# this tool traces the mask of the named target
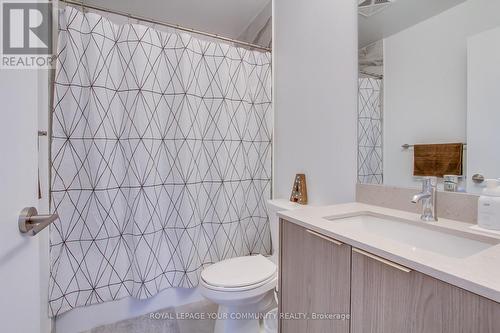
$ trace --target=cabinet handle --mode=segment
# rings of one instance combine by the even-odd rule
[[[308,229],[305,230],[310,234],[322,239],[326,240],[334,244],[339,246],[343,245],[343,243],[331,238],[318,233]]]
[[[412,270],[404,266],[402,266],[391,261],[382,258],[372,254],[356,248],[352,248],[352,251],[360,254],[380,262],[397,269],[406,273],[410,273]]]

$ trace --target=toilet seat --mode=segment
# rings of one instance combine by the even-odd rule
[[[201,281],[204,286],[212,290],[229,291],[242,291],[256,288],[267,283],[275,278],[277,273],[277,268],[275,264],[260,254],[253,256],[238,257],[224,260],[207,267],[201,274]]]

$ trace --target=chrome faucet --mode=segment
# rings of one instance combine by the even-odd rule
[[[422,192],[415,194],[412,199],[412,203],[417,203],[422,200],[423,208],[423,212],[421,216],[421,220],[426,221],[437,221],[437,188],[436,190],[437,181],[436,177],[424,177],[422,185]]]

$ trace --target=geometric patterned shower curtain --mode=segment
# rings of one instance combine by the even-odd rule
[[[358,182],[366,184],[383,184],[383,115],[382,94],[383,80],[374,78],[359,78],[358,105]]]
[[[226,258],[259,253],[267,254],[270,250],[270,236],[265,203],[270,196],[272,115],[271,102],[271,54],[248,50],[221,43],[199,40],[188,34],[162,32],[146,26],[132,24],[118,25],[97,14],[85,13],[69,6],[60,12],[57,70],[55,80],[52,138],[52,179],[51,186],[52,208],[60,217],[50,230],[51,268],[49,298],[50,313],[55,316],[73,308],[132,296],[138,298],[148,298],[169,287],[196,287],[202,267]]]

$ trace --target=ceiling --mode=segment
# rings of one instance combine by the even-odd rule
[[[266,6],[272,0],[144,0],[140,1],[136,0],[85,0],[84,3],[91,4],[110,9],[114,9],[120,11],[179,25],[232,38],[238,38],[245,30],[253,20]]]
[[[466,1],[467,0],[396,0],[393,4],[383,11],[373,16],[366,18],[358,14],[359,44],[360,48],[371,44],[382,39],[401,31],[438,14],[448,9]]]

